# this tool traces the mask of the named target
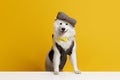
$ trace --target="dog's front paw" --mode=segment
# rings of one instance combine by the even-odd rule
[[[80,74],[81,72],[78,70],[74,71],[76,74]]]
[[[60,73],[57,71],[55,71],[54,74],[57,75]]]

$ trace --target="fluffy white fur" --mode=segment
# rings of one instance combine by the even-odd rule
[[[70,46],[72,42],[73,41],[74,41],[74,45],[71,56],[70,57],[70,61],[73,67],[75,73],[79,74],[80,72],[77,67],[76,56],[76,43],[74,38],[75,32],[74,27],[69,23],[65,21],[57,19],[56,21],[55,19],[54,26],[54,30],[53,45],[54,54],[53,58],[53,62],[52,64],[50,60],[47,55],[46,66],[47,67],[48,67],[52,69],[53,68],[55,74],[59,74],[59,70],[60,58],[60,54],[55,44],[56,43],[57,43],[65,50],[67,50]],[[57,39],[58,38],[63,38],[66,37],[68,38],[68,41],[66,42],[62,41],[58,42]],[[61,32],[63,27],[64,29],[65,27],[65,32],[63,33]]]

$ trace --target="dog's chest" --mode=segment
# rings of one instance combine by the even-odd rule
[[[57,43],[65,50],[69,49],[72,43],[72,39],[71,41],[63,42],[64,41],[58,42]]]

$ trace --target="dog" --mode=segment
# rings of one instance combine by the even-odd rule
[[[75,36],[75,32],[74,27],[76,23],[76,20],[72,18],[71,18],[64,13],[62,12],[58,12],[57,16],[54,22],[54,34],[52,36],[53,41],[53,45],[47,56],[46,61],[46,71],[54,71],[54,74],[59,74],[59,71],[62,71],[65,65],[67,59],[67,55],[69,55],[71,64],[72,64],[74,71],[77,75],[78,74],[81,72],[78,69],[76,59],[76,44],[74,36]]]

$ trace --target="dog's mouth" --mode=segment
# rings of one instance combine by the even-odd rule
[[[69,30],[60,30],[60,34],[63,34],[67,32]]]

